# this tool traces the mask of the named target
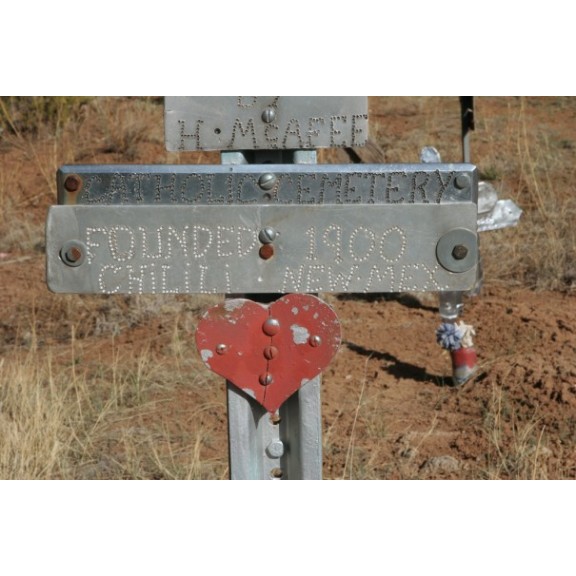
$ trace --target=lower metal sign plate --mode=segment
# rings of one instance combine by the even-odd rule
[[[51,291],[65,293],[192,293],[389,292],[467,290],[475,284],[477,257],[477,210],[475,202],[443,205],[361,205],[141,206],[99,206],[93,205],[55,206],[50,209],[47,222],[47,281]]]
[[[325,147],[365,146],[368,135],[368,106],[367,97],[326,97],[284,96],[280,97],[248,96],[226,96],[222,97],[165,97],[165,134],[166,146],[169,151],[285,149],[313,149]]]

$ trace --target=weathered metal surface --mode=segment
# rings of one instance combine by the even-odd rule
[[[295,165],[277,164],[257,165],[229,164],[225,165],[172,165],[158,166],[136,165],[67,165],[60,168],[57,178],[59,204],[169,205],[286,204],[322,205],[331,204],[442,204],[462,202],[475,202],[477,198],[477,174],[475,166],[468,164],[369,164],[363,165],[345,164],[323,165],[305,164]]]
[[[165,97],[165,139],[167,149],[171,151],[287,149],[312,149],[326,147],[364,146],[368,136],[368,106],[367,97],[332,97],[288,96],[276,97],[254,96],[225,96],[221,97]]]
[[[322,429],[320,391],[321,379],[320,374],[287,399],[276,413],[271,415],[261,406],[230,382],[225,382],[228,407],[229,469],[231,479],[297,479],[320,480],[322,476]],[[250,162],[262,164],[295,163],[315,165],[317,158],[316,150],[276,151],[221,152],[221,164],[246,164]],[[269,303],[279,295],[253,294],[246,297],[258,302]],[[279,442],[284,445],[283,456],[276,456],[268,447]],[[272,238],[268,231],[263,234],[263,240]]]
[[[244,299],[229,299],[223,304],[211,308],[203,315],[196,332],[196,346],[205,364],[213,371],[227,379],[271,413],[275,413],[289,397],[315,377],[329,364],[340,346],[340,325],[334,311],[326,304],[314,296],[299,294],[289,294],[267,306]]]
[[[475,277],[475,258],[459,261],[455,272],[448,269],[447,260],[457,243],[450,245],[451,232],[456,228],[467,232],[463,236],[468,252],[476,254],[476,204],[470,203],[303,206],[256,205],[244,206],[55,206],[50,209],[47,222],[47,278],[50,289],[56,292],[79,293],[201,293],[380,292],[467,290],[473,285]],[[63,247],[70,244],[86,252],[80,265],[70,266],[61,256]],[[259,238],[267,228],[275,230],[274,242],[262,244]],[[260,253],[263,246],[273,247],[273,252],[266,258]],[[438,262],[437,245],[442,240],[442,264]]]
[[[311,380],[285,401],[277,413],[271,414],[263,407],[228,381],[227,386],[228,412],[230,478],[234,480],[300,479],[305,480],[318,480],[322,478],[322,437],[320,392],[321,375]],[[283,448],[282,455],[277,449],[280,442]]]

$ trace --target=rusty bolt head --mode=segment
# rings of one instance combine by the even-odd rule
[[[69,175],[64,182],[64,187],[66,191],[71,192],[76,192],[81,189],[82,183],[82,179],[77,175]]]
[[[308,341],[310,346],[313,347],[317,347],[321,345],[322,343],[320,336],[316,335],[311,335]]]
[[[452,252],[452,255],[454,259],[459,260],[463,260],[468,254],[468,248],[465,246],[460,244],[455,246]]]
[[[282,478],[283,474],[283,470],[280,468],[275,468],[270,471],[271,477],[279,479]]]
[[[278,412],[275,413],[270,415],[270,422],[274,425],[278,425],[281,421],[281,417]]]
[[[220,355],[223,355],[227,353],[228,349],[227,345],[222,343],[216,346],[216,353]]]
[[[71,247],[70,249],[66,251],[65,256],[66,260],[73,263],[77,262],[82,257],[82,253],[80,249],[77,247]]]
[[[279,352],[278,348],[274,346],[266,346],[264,350],[264,356],[267,360],[271,360],[277,357]]]
[[[263,260],[267,260],[271,258],[274,254],[274,249],[273,245],[269,244],[264,244],[259,250],[259,255]]]
[[[278,320],[274,318],[268,318],[263,324],[262,328],[264,333],[268,336],[274,336],[279,332],[280,328],[280,324]]]
[[[65,243],[62,247],[60,251],[60,256],[63,262],[67,265],[73,267],[80,266],[84,262],[85,258],[86,250],[84,245],[76,241],[70,241]]]
[[[268,372],[264,373],[259,376],[259,381],[262,386],[267,386],[273,383],[274,379],[272,375]]]

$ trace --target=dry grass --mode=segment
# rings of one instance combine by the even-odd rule
[[[115,348],[111,363],[85,360],[84,353],[88,351],[72,336],[67,346],[54,348],[49,352],[39,350],[33,338],[27,352],[0,359],[0,477],[6,479],[73,478],[221,478],[225,473],[225,463],[220,459],[207,459],[202,449],[212,433],[201,424],[193,421],[186,430],[175,430],[158,405],[167,402],[167,396],[177,396],[192,387],[179,370],[167,370],[155,361],[146,346],[130,357]],[[195,415],[208,410],[224,413],[224,405],[197,404],[193,407]]]
[[[489,439],[490,450],[486,456],[486,468],[480,472],[490,479],[497,479],[504,478],[521,480],[534,479],[548,479],[548,474],[546,459],[551,453],[550,449],[546,446],[545,427],[535,415],[527,422],[517,422],[515,413],[507,401],[506,395],[500,387],[493,385],[491,402],[485,416],[484,422],[486,433]]]

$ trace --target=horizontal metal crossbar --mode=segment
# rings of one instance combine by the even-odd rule
[[[56,292],[83,293],[212,293],[383,292],[466,290],[472,287],[476,277],[477,249],[477,210],[474,202],[440,204],[269,205],[131,206],[55,206],[50,209],[47,224],[47,275],[49,287]]]
[[[100,204],[133,205],[143,204],[220,205],[235,204],[242,205],[265,204],[277,205],[404,204],[441,204],[477,201],[478,178],[475,166],[470,164],[369,164],[301,165],[272,164],[268,165],[201,165],[195,166],[173,165],[87,165],[63,166],[58,172],[58,204]]]

